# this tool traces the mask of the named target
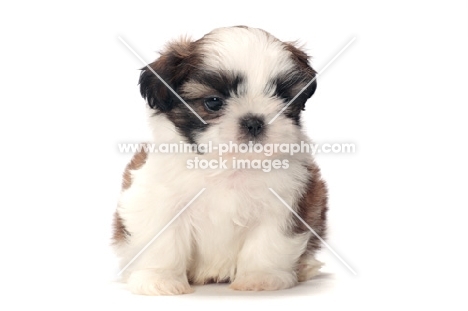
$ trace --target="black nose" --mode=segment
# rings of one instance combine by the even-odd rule
[[[265,126],[263,117],[252,115],[248,115],[241,119],[241,126],[244,130],[245,132],[249,134],[253,137],[256,137],[260,135],[263,131]]]

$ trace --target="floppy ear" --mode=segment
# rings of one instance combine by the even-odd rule
[[[150,70],[147,66],[143,67],[139,78],[140,92],[143,97],[151,108],[163,112],[170,111],[179,101],[173,93],[165,84],[166,83],[176,92],[179,87],[183,82],[189,71],[191,66],[188,66],[186,59],[190,56],[192,43],[187,38],[182,40],[170,43],[161,54],[159,58],[148,66],[153,70]],[[160,76],[155,76],[155,73]]]
[[[311,67],[309,60],[309,56],[301,49],[297,47],[295,43],[289,42],[285,44],[285,49],[292,53],[293,59],[301,72],[303,73],[307,80],[306,83],[308,83],[313,79],[313,81],[303,93],[307,99],[311,97],[315,92],[317,87],[316,75],[316,71]]]

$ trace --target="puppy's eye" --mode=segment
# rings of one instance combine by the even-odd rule
[[[224,103],[222,98],[214,96],[212,96],[204,99],[204,104],[207,109],[212,111],[216,111],[220,110]]]

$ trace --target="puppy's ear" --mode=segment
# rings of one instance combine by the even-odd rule
[[[287,42],[289,43],[285,43],[285,49],[292,53],[292,57],[297,66],[300,71],[304,76],[306,80],[303,82],[309,83],[313,78],[314,80],[307,89],[303,92],[307,99],[311,97],[314,94],[317,87],[317,82],[315,78],[316,76],[316,72],[311,66],[309,61],[309,57],[301,48],[297,47],[296,43],[292,42]]]
[[[160,53],[161,55],[157,60],[150,64],[151,70],[147,67],[143,67],[139,78],[140,92],[143,98],[145,98],[149,106],[153,109],[163,112],[170,111],[179,100],[165,84],[166,82],[176,93],[178,88],[183,82],[185,78],[188,74],[191,67],[186,61],[190,57],[192,48],[192,42],[187,39],[183,39],[171,43]],[[155,73],[160,76],[155,76]]]

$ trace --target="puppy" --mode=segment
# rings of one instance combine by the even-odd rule
[[[310,152],[283,153],[278,147],[271,152],[244,152],[235,145],[263,147],[277,145],[310,143],[301,127],[301,112],[316,89],[315,72],[310,66],[307,54],[291,43],[282,42],[263,30],[240,26],[216,29],[195,42],[185,39],[169,43],[158,59],[142,70],[139,82],[141,94],[146,101],[153,141],[142,145],[125,170],[122,190],[114,220],[113,246],[121,260],[122,276],[132,293],[148,295],[166,295],[192,293],[191,284],[205,284],[211,282],[228,282],[233,290],[253,291],[286,289],[317,274],[322,264],[313,257],[320,247],[320,241],[297,216],[304,220],[318,236],[324,238],[326,229],[327,189]],[[157,152],[149,147],[168,145],[212,146],[191,152]]]

